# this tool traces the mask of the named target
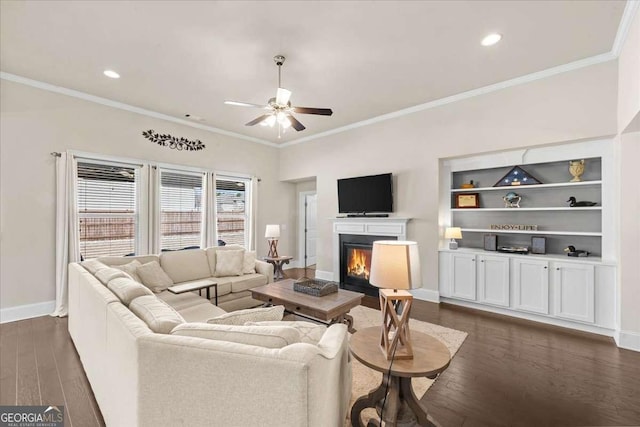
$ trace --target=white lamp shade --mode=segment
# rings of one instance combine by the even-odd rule
[[[280,226],[277,224],[266,225],[265,238],[279,238],[280,236]]]
[[[445,236],[443,236],[447,239],[462,239],[462,235],[461,228],[459,227],[447,227],[445,231]]]
[[[371,285],[381,288],[394,289],[409,289],[421,287],[421,273],[418,246],[416,242],[408,241],[391,241],[375,241],[373,245],[370,276],[369,281]]]

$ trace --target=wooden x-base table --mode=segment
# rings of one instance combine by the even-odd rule
[[[375,408],[382,416],[386,426],[416,425],[423,426],[440,426],[437,422],[427,414],[427,409],[422,405],[412,389],[411,383],[412,377],[423,377],[434,378],[448,367],[451,358],[449,350],[441,341],[429,335],[414,331],[411,334],[414,352],[414,359],[400,360],[394,360],[389,373],[389,366],[391,362],[379,347],[380,327],[371,327],[360,330],[351,336],[350,345],[350,350],[354,357],[366,366],[370,368],[383,373],[382,384],[368,394],[357,399],[351,410],[351,426],[356,427],[365,427],[360,418],[361,412],[368,407]],[[366,426],[371,427],[380,425],[377,419],[370,419]],[[385,408],[381,406],[386,394]]]

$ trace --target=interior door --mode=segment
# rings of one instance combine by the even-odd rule
[[[316,251],[317,229],[317,194],[305,195],[305,226],[306,266],[316,265]]]

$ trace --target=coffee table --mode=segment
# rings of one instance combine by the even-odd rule
[[[364,294],[340,289],[336,292],[322,297],[314,296],[294,291],[293,286],[294,280],[290,279],[280,281],[251,289],[252,297],[271,305],[283,305],[286,310],[299,316],[327,324],[346,323],[350,332],[355,332],[353,325],[353,317],[348,314],[351,308],[359,306]]]
[[[423,377],[434,378],[448,367],[451,359],[450,353],[446,346],[439,340],[427,334],[415,331],[410,332],[414,355],[413,359],[393,360],[392,365],[380,347],[381,327],[370,327],[359,331],[351,336],[350,343],[351,354],[359,361],[370,368],[383,373],[383,378],[379,387],[371,391],[368,395],[358,398],[351,409],[351,426],[356,427],[365,427],[360,418],[360,413],[367,407],[376,408],[379,414],[383,409],[383,418],[386,426],[411,425],[428,426],[440,425],[430,416],[413,391],[411,383],[413,377]],[[375,418],[366,423],[368,427],[381,425]],[[381,407],[386,395],[385,408]]]

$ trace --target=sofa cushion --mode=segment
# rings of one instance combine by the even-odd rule
[[[160,264],[164,270],[175,283],[186,282],[211,277],[207,256],[205,251],[201,249],[191,249],[189,250],[163,252],[160,256]]]
[[[243,274],[251,274],[256,273],[255,267],[256,257],[256,252],[254,251],[245,251],[244,253],[243,268]]]
[[[291,327],[297,330],[300,336],[300,342],[317,345],[324,334],[327,330],[327,326],[320,325],[305,321],[264,321],[262,322],[247,322],[245,326],[261,326],[265,327],[278,326],[282,326]]]
[[[141,264],[145,264],[154,261],[159,261],[159,255],[135,255],[133,256],[106,256],[97,258],[97,260],[109,266],[113,267],[121,265],[127,264],[135,260],[141,263]]]
[[[134,299],[130,304],[129,309],[147,324],[152,331],[157,333],[168,334],[178,325],[184,323],[184,320],[178,312],[166,303],[158,298],[154,295],[145,295]]]
[[[138,260],[134,260],[131,262],[126,264],[118,265],[113,265],[113,268],[115,268],[125,272],[134,280],[137,282],[142,283],[142,281],[137,273],[137,268],[142,265]]]
[[[116,278],[124,278],[133,279],[128,274],[121,270],[114,268],[109,267],[98,270],[95,274],[95,276],[102,284],[106,285],[112,280]]]
[[[271,307],[265,307],[240,310],[228,313],[223,315],[208,319],[207,324],[243,325],[247,322],[274,321],[282,320],[284,310],[284,306],[275,306]]]
[[[140,296],[149,295],[153,295],[150,289],[135,280],[129,278],[119,277],[108,282],[107,287],[110,290],[117,296],[124,305],[129,306],[134,299]]]
[[[91,260],[87,260],[80,263],[86,270],[95,275],[95,274],[98,270],[103,269],[108,267],[107,265],[101,262],[96,259],[89,259]]]
[[[216,277],[237,276],[241,276],[243,270],[244,254],[244,250],[227,250],[225,251],[219,251],[216,255]]]
[[[218,292],[218,296],[220,297],[224,295],[228,294],[232,292],[232,281],[239,276],[230,276],[228,277],[214,277],[213,280],[215,280],[217,284]]]
[[[256,273],[235,277],[233,277],[231,283],[231,290],[233,293],[240,292],[254,288],[259,286],[266,285],[268,280],[266,276]]]
[[[244,250],[243,246],[237,245],[228,245],[224,246],[218,246],[210,247],[205,250],[208,260],[210,271],[210,276],[216,276],[216,254],[218,251],[233,250]]]
[[[159,298],[164,301],[178,311],[187,308],[198,305],[204,303],[208,303],[204,297],[200,297],[196,292],[187,292],[179,294],[174,294],[167,290],[165,290],[155,295]]]
[[[178,310],[181,316],[188,322],[206,322],[207,319],[214,317],[220,316],[226,314],[226,311],[212,304],[205,302],[194,306],[192,306]]]
[[[157,293],[162,291],[173,285],[173,281],[164,271],[158,262],[153,261],[149,263],[143,264],[137,268],[137,273],[144,285],[148,287],[153,291]]]
[[[296,329],[290,327],[274,326],[245,326],[223,325],[214,325],[203,323],[185,323],[178,326],[171,331],[172,335],[188,336],[221,341],[225,341],[269,348],[281,348],[291,344],[300,342],[299,335]]]

